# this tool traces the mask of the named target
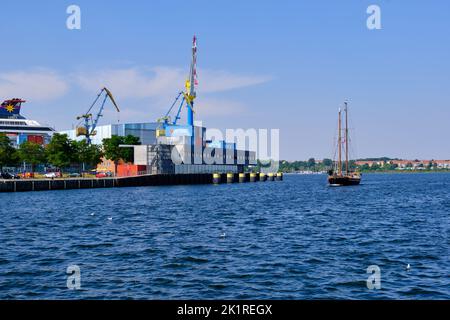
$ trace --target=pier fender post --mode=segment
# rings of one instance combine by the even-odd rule
[[[213,184],[220,184],[221,180],[221,175],[217,173],[214,173],[213,176]]]
[[[232,173],[227,173],[226,177],[227,181],[227,183],[234,183],[234,174]]]
[[[276,175],[276,180],[278,181],[282,181],[283,179],[283,173],[282,172],[278,172]]]
[[[258,176],[256,173],[250,173],[249,181],[252,182],[256,182],[258,179],[257,180]]]
[[[260,173],[259,176],[259,181],[264,182],[265,182],[267,177],[265,173]]]
[[[246,182],[246,174],[244,173],[239,173],[239,183],[243,183]]]
[[[270,181],[274,181],[274,174],[272,173],[268,173],[267,176],[267,180]]]

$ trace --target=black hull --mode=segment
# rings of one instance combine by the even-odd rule
[[[360,184],[361,178],[359,177],[350,177],[342,176],[344,177],[334,176],[329,176],[328,181],[330,185],[349,186],[355,185],[359,185]]]

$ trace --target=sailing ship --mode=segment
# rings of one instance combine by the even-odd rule
[[[339,108],[338,135],[338,160],[335,164],[335,168],[329,171],[328,181],[330,185],[335,186],[342,186],[359,185],[361,181],[361,177],[360,173],[351,171],[349,165],[349,145],[348,122],[348,104],[346,101],[344,104],[345,119],[344,140],[345,143],[343,143],[342,138],[342,112]],[[345,162],[343,167],[342,154],[342,145],[345,144]]]

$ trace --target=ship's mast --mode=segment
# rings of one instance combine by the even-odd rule
[[[348,148],[349,144],[348,139],[348,103],[346,102],[344,103],[345,107],[345,141],[346,159],[346,175],[350,174],[349,173],[349,152]]]
[[[338,175],[342,175],[342,143],[341,130],[342,132],[341,125],[341,110],[339,107],[339,111],[338,130]]]

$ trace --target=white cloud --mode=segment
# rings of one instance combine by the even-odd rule
[[[34,101],[49,101],[63,96],[68,91],[68,83],[59,75],[52,71],[44,69],[38,69],[30,71],[17,71],[0,73],[0,96],[6,99],[16,97]]]
[[[175,68],[157,67],[158,68],[146,69],[131,68],[127,69],[113,69],[96,72],[80,72],[74,75],[75,82],[84,89],[89,91],[96,90],[102,87],[106,86],[113,92],[115,96],[122,98],[141,98],[163,96],[176,93],[176,88],[183,84],[183,79],[181,70]]]
[[[219,92],[242,88],[245,87],[257,85],[265,83],[271,80],[271,77],[266,76],[248,75],[234,74],[226,71],[204,70],[199,71],[200,82],[199,87],[199,91],[207,93]]]
[[[123,98],[137,98],[160,97],[174,96],[178,92],[184,88],[184,83],[186,79],[186,71],[180,68],[168,67],[157,67],[153,68],[143,68],[113,69],[96,72],[80,72],[74,75],[74,79],[80,86],[86,90],[92,90],[105,86],[109,88],[116,96]],[[199,70],[199,80],[198,93],[213,93],[225,91],[261,84],[270,80],[270,77],[264,76],[254,76],[234,74],[226,71],[203,70]]]
[[[86,71],[73,74],[72,78],[81,88],[92,92],[104,86],[110,89],[121,107],[120,117],[122,121],[143,119],[147,118],[150,122],[150,118],[168,109],[173,102],[178,92],[183,89],[186,78],[186,71],[180,68],[171,67],[137,68],[112,69],[95,72]],[[197,119],[213,116],[225,116],[244,113],[248,109],[242,102],[222,98],[218,95],[211,96],[212,94],[260,84],[270,81],[270,77],[236,74],[225,71],[209,70],[198,70],[199,77],[198,96],[195,105]],[[141,107],[137,108],[129,101],[136,101]],[[128,105],[123,109],[122,104]],[[148,105],[148,108],[142,106]]]
[[[173,102],[178,92],[183,89],[186,78],[186,70],[180,68],[170,67],[108,69],[101,71],[84,71],[71,73],[67,75],[46,69],[35,69],[28,71],[0,72],[0,97],[8,98],[17,97],[32,101],[49,101],[61,97],[70,89],[80,88],[87,93],[84,101],[98,92],[101,87],[106,86],[111,90],[121,109],[120,115],[108,107],[105,111],[105,117],[112,121],[117,121],[117,116],[123,121],[150,121],[168,109]],[[231,100],[227,97],[221,97],[220,92],[261,84],[271,80],[266,76],[260,76],[236,74],[230,72],[204,69],[199,71],[198,97],[196,101],[197,117],[224,116],[245,112],[247,108],[243,103]]]
[[[226,100],[214,98],[199,98],[196,102],[195,108],[197,118],[207,117],[212,116],[224,116],[240,114],[244,114],[247,110],[246,105],[240,102],[236,101]]]
[[[118,114],[114,108],[105,109],[103,113],[104,118],[105,119],[101,121],[107,122],[114,123],[118,121],[122,122],[137,122],[135,121],[143,122],[152,122],[157,120],[151,117],[149,110],[144,109],[140,108],[138,109],[126,107],[120,105],[118,106],[122,108]]]

